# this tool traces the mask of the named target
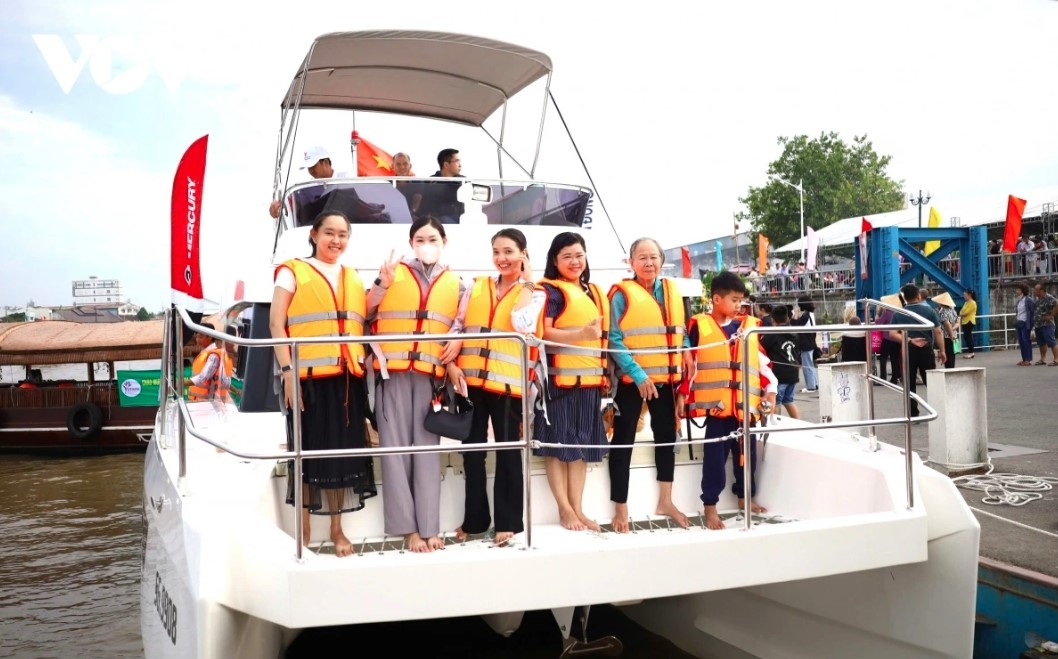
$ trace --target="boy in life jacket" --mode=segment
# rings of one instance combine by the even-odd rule
[[[752,334],[747,340],[740,337],[730,340],[738,331],[758,326],[761,321],[751,314],[740,316],[741,303],[747,292],[742,280],[733,272],[721,272],[713,280],[710,287],[712,307],[711,313],[694,315],[689,324],[689,337],[692,346],[697,346],[695,376],[684,381],[680,392],[687,397],[687,414],[692,418],[705,418],[705,439],[732,436],[723,441],[703,444],[702,498],[706,527],[716,530],[726,528],[717,511],[717,503],[726,483],[726,465],[728,452],[734,456],[734,482],[732,491],[739,499],[739,507],[744,506],[743,457],[743,442],[750,444],[751,470],[755,467],[755,441],[733,437],[743,424],[744,414],[750,414],[755,422],[775,405],[777,382],[767,355],[760,345],[759,334]],[[749,401],[743,401],[741,365],[744,351],[749,354]],[[765,512],[765,508],[753,503],[752,512]]]

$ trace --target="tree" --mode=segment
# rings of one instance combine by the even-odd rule
[[[150,320],[151,316],[150,312],[146,310],[146,307],[141,307],[137,313],[136,318],[139,321],[143,321]]]
[[[843,218],[898,210],[904,207],[903,181],[891,180],[886,172],[892,156],[877,154],[866,136],[854,136],[851,145],[844,142],[837,133],[830,132],[812,140],[803,134],[792,138],[781,136],[776,141],[784,149],[779,158],[768,165],[767,173],[784,179],[796,185],[801,179],[804,193],[804,214],[805,228],[820,229]],[[750,186],[745,196],[738,199],[747,209],[738,217],[751,220],[754,233],[764,233],[775,247],[797,240],[800,236],[800,207],[798,190],[769,178],[763,187]]]

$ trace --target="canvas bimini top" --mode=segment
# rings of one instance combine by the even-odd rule
[[[384,30],[330,33],[316,39],[294,77],[281,103],[284,110],[299,108],[363,110],[441,119],[479,127],[513,95],[552,71],[552,63],[547,55],[524,47],[479,37],[441,32]]]

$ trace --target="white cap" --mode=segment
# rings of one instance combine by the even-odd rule
[[[328,151],[323,146],[313,146],[303,153],[303,162],[299,168],[302,169],[307,169],[313,167],[321,160],[330,158]]]

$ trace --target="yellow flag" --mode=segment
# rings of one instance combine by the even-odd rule
[[[941,224],[941,216],[937,208],[931,205],[928,223],[928,228],[938,228]],[[927,256],[940,247],[940,241],[927,241],[925,244],[924,254]]]

